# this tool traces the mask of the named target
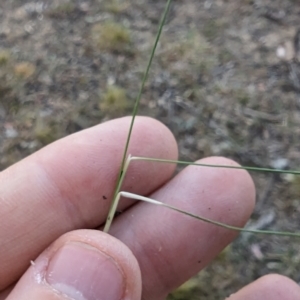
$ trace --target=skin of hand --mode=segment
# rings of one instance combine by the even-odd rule
[[[205,267],[218,253],[236,237],[237,233],[199,221],[178,213],[157,206],[121,199],[120,208],[124,212],[115,219],[109,235],[95,229],[104,225],[113,194],[130,121],[128,117],[110,121],[59,140],[0,173],[0,299],[15,300],[35,299],[56,300],[70,299],[79,300],[157,300],[164,299],[168,293]],[[237,226],[244,226],[253,210],[255,199],[255,190],[252,180],[246,171],[189,166],[173,178],[174,165],[138,161],[130,165],[122,189],[129,192],[146,195],[211,219]],[[138,156],[177,159],[178,154],[176,141],[170,131],[158,121],[144,117],[137,117],[128,153]],[[227,298],[231,300],[257,300],[261,299],[286,300],[300,299],[300,287],[290,279],[277,275],[267,275]],[[236,165],[233,161],[218,156],[201,160],[202,163]]]

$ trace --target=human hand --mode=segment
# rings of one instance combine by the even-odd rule
[[[113,194],[129,124],[129,117],[108,122],[65,138],[52,144],[0,173],[0,246],[0,300],[31,299],[119,300],[162,299],[172,290],[202,269],[236,236],[234,232],[202,222],[169,210],[144,203],[135,203],[122,199],[120,209],[126,211],[115,219],[109,235],[93,229],[104,224]],[[254,184],[246,171],[236,170],[188,167],[173,179],[174,165],[138,161],[130,166],[124,183],[123,190],[152,197],[206,217],[236,226],[244,226],[252,211],[255,197]],[[137,117],[129,151],[132,155],[177,159],[177,144],[168,129],[153,119]],[[261,279],[231,296],[229,300],[275,299],[299,299],[300,289],[294,282],[281,276],[271,275]],[[235,164],[226,158],[207,158],[201,162],[215,164]]]

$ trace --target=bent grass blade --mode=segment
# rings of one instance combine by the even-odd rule
[[[122,196],[128,198],[135,200],[143,201],[152,204],[158,205],[170,209],[199,220],[217,226],[227,229],[240,232],[245,232],[255,234],[275,235],[280,236],[300,237],[300,232],[275,231],[263,230],[255,230],[244,228],[242,228],[223,223],[200,216],[192,213],[164,203],[151,198],[123,191],[118,190],[115,198],[113,202],[105,225],[104,232],[108,232],[115,214],[117,207]],[[131,161],[148,161],[162,163],[174,163],[188,165],[192,165],[200,167],[226,168],[233,169],[240,169],[261,172],[285,173],[289,174],[300,175],[300,171],[271,169],[262,168],[246,167],[242,166],[216,165],[202,164],[190,162],[182,161],[160,159],[141,157],[135,157],[130,155],[126,161],[123,169],[122,178],[126,177],[125,176]]]
[[[277,231],[257,230],[247,229],[229,225],[223,223],[199,216],[189,212],[180,209],[171,205],[169,205],[153,199],[135,194],[126,192],[120,192],[117,199],[119,200],[121,196],[135,200],[145,201],[145,202],[153,204],[162,206],[169,209],[173,210],[186,215],[204,222],[208,223],[221,227],[235,231],[241,232],[245,232],[259,234],[274,235],[289,236],[300,237],[300,233],[286,232]]]
[[[121,196],[162,206],[199,220],[205,222],[231,230],[256,234],[261,234],[287,236],[300,237],[300,233],[280,231],[256,230],[241,228],[226,224],[200,216],[194,214],[190,212],[185,211],[173,206],[165,204],[156,200],[138,195],[130,193],[124,191],[120,191],[128,168],[131,161],[145,161],[161,163],[169,163],[187,165],[192,165],[200,167],[222,168],[237,169],[243,169],[249,171],[276,173],[283,173],[287,174],[300,175],[300,171],[294,170],[284,170],[265,168],[261,168],[242,166],[240,167],[236,166],[214,165],[196,163],[192,162],[171,160],[153,158],[128,156],[128,150],[132,132],[133,130],[135,118],[137,114],[141,97],[152,63],[154,56],[167,16],[172,0],[168,0],[165,7],[158,30],[158,32],[150,56],[135,103],[133,110],[132,117],[126,142],[118,178],[111,206],[107,218],[104,229],[104,232],[108,232],[111,225]]]

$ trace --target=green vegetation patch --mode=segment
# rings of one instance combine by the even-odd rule
[[[110,86],[101,98],[99,105],[100,110],[106,112],[122,113],[128,106],[128,102],[125,90],[117,86]]]
[[[96,24],[92,27],[91,32],[91,38],[94,45],[101,50],[110,51],[120,52],[124,51],[129,50],[131,42],[130,34],[129,30],[122,25],[111,21],[109,21],[103,24]]]
[[[109,0],[105,5],[106,10],[114,14],[119,14],[123,12],[129,7],[129,3],[127,1],[121,0]]]
[[[196,30],[192,29],[186,33],[177,33],[177,40],[173,37],[163,36],[161,42],[161,49],[158,56],[163,67],[168,69],[175,76],[180,79],[181,83],[185,82],[190,85],[197,80],[199,74],[206,76],[211,72],[212,68],[218,64],[218,58],[212,46],[202,34]]]
[[[47,16],[51,18],[58,19],[63,19],[70,16],[71,15],[76,11],[76,6],[75,4],[71,2],[66,2],[68,3],[62,3],[55,7],[50,9],[47,12]]]
[[[10,59],[10,52],[6,50],[1,50],[0,48],[0,67],[6,64],[7,64]]]

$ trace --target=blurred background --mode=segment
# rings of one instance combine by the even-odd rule
[[[295,0],[242,0],[238,1],[220,0],[174,0],[141,101],[140,114],[152,116],[162,121],[174,132],[179,144],[181,159],[192,160],[211,155],[228,156],[247,166],[298,169],[300,157],[300,43],[300,6]],[[1,0],[0,5],[0,166],[1,170],[59,138],[110,119],[130,114],[153,43],[165,0],[118,0],[54,1]],[[300,283],[298,240],[290,238],[258,236],[243,234],[217,257],[213,264],[170,295],[168,299],[223,299],[244,285],[265,274],[278,273],[286,275]],[[257,189],[257,206],[248,226],[255,229],[282,230],[299,231],[300,207],[300,180],[296,176],[252,173]]]

